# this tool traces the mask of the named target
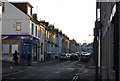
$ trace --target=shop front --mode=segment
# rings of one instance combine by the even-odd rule
[[[37,62],[38,60],[38,39],[29,35],[2,35],[2,44],[3,50],[2,57],[3,55],[3,60],[7,60],[12,61],[14,51],[17,50],[20,55],[20,56],[23,54],[25,57],[25,62],[27,62],[28,53],[29,55],[30,53],[32,62]],[[20,57],[19,61],[21,62],[22,61],[22,57],[21,57]]]

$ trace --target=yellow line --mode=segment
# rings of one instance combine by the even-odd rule
[[[76,81],[78,79],[78,75],[75,75],[71,81]]]
[[[18,71],[20,72],[16,72],[8,74],[2,75],[3,76],[7,76],[17,74],[22,72],[24,71]]]
[[[77,80],[80,74],[81,75],[87,73],[87,70],[84,71],[86,72],[81,73],[77,73],[73,78],[71,81],[77,81]]]

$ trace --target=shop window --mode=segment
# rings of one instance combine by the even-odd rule
[[[12,47],[12,55],[15,51],[15,49],[18,53],[18,44],[13,44]]]
[[[16,31],[21,31],[21,22],[16,22]]]
[[[2,48],[3,53],[2,58],[3,56],[2,60],[8,60],[10,58],[8,56],[9,52],[9,48],[10,48],[9,44],[3,44],[3,50]]]

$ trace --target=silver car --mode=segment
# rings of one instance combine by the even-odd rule
[[[61,54],[60,56],[60,60],[68,60],[68,58],[66,54]]]

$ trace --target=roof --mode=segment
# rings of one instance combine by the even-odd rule
[[[20,4],[27,4],[33,8],[33,7],[29,2],[25,1],[13,1],[9,3],[13,3],[14,5],[14,3],[18,4],[22,3]]]

